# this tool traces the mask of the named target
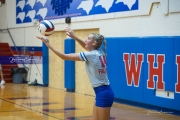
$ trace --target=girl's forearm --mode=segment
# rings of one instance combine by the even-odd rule
[[[85,50],[85,42],[79,38],[75,36],[73,39],[75,39]]]
[[[48,49],[49,47],[56,55],[60,57],[60,58],[65,60],[66,58],[65,59],[65,54],[62,52],[54,48],[50,45],[48,45]]]

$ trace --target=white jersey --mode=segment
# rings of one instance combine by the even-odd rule
[[[104,85],[108,85],[110,84],[108,79],[107,72],[107,67],[105,55],[103,51],[99,50],[94,50],[90,52],[81,52],[80,51],[79,56],[81,60],[86,62],[86,70],[88,74],[90,80],[93,87],[96,87]]]

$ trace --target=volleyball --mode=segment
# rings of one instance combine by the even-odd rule
[[[53,35],[54,29],[55,28],[53,23],[51,21],[47,20],[42,20],[44,21],[41,21],[38,27],[38,30],[40,33],[41,34],[44,36],[50,36],[52,33]]]

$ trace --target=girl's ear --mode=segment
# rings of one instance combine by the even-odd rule
[[[97,46],[97,41],[94,40],[92,45],[95,46]]]

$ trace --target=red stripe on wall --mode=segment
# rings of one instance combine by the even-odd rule
[[[35,51],[33,55],[34,56],[42,56],[42,52]],[[24,53],[22,51],[18,51],[20,55],[30,55],[28,56],[32,55],[31,52],[26,52],[26,54],[22,54]],[[17,51],[13,51],[14,56],[15,55],[18,55]]]

